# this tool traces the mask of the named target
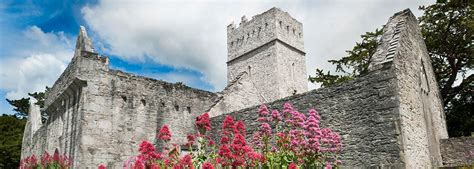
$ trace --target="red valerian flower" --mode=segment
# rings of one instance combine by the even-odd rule
[[[188,142],[187,144],[190,146],[192,146],[193,145],[195,140],[195,136],[191,134],[188,134],[187,138]]]
[[[292,162],[291,164],[290,162],[290,166],[289,164],[288,169],[299,169],[299,168],[296,164]]]
[[[145,169],[145,165],[143,161],[141,160],[143,159],[137,158],[132,168],[135,169]]]
[[[204,132],[207,131],[205,130],[209,131],[211,130],[211,126],[209,114],[207,112],[197,117],[196,118],[196,124],[199,129],[204,129],[204,131],[199,130],[202,132]],[[201,133],[203,134],[205,133]]]
[[[230,140],[228,136],[226,135],[222,135],[219,143],[222,144],[228,144]]]
[[[233,141],[232,142],[231,146],[234,152],[242,152],[242,148],[247,145],[245,138],[240,134],[236,134]]]
[[[151,164],[150,169],[160,169],[160,166],[156,164]]]
[[[326,164],[325,169],[332,169],[332,166],[330,162],[328,161],[326,161]]]
[[[245,130],[245,124],[241,121],[237,121],[235,125],[235,127],[236,131],[233,133],[240,133],[242,135],[246,135],[246,130],[245,132],[246,128]]]
[[[202,169],[214,169],[214,168],[211,163],[207,162],[205,162],[202,167]]]
[[[186,167],[186,166],[190,169],[194,168],[193,166],[192,159],[191,155],[187,154],[180,160],[180,165],[184,167]]]
[[[285,115],[285,116],[294,110],[291,104],[287,102],[285,104],[284,102],[283,108],[283,112]]]
[[[269,115],[268,109],[263,103],[259,108],[259,117],[257,119],[258,122],[265,122],[270,121],[267,118],[268,114]]]
[[[265,161],[265,157],[261,154],[257,152],[253,151],[252,151],[248,153],[248,157],[254,162],[263,162]]]
[[[229,158],[229,159],[233,158],[232,154],[228,146],[224,144],[225,145],[223,145],[219,148],[218,155],[222,157]]]
[[[231,152],[228,146],[224,144],[224,145],[221,146],[219,150],[218,154],[223,157],[231,158],[233,157]]]
[[[41,158],[41,165],[45,166],[51,163],[52,162],[52,158],[49,153],[45,151],[42,155]]]
[[[259,110],[259,115],[260,117],[264,117],[268,115],[269,115],[268,109],[265,104],[261,104],[261,107],[260,105],[258,112]]]
[[[72,162],[70,158],[64,153],[61,157],[60,155],[60,159],[59,164],[61,167],[62,168],[66,168],[72,164]]]
[[[209,146],[214,146],[215,145],[215,141],[211,139],[209,139],[209,143],[208,141]]]
[[[184,168],[181,164],[178,164],[174,165],[172,169],[184,169]]]
[[[30,165],[35,165],[37,163],[37,159],[35,155],[33,153],[33,155],[26,159],[29,159],[27,160]]]
[[[151,160],[155,160],[161,158],[161,154],[157,153],[155,148],[153,144],[145,140],[139,144],[139,149],[140,154],[138,157],[145,161],[145,162]]]
[[[53,155],[53,160],[54,162],[58,162],[59,164],[60,158],[60,157],[58,149],[55,149],[55,151]]]
[[[222,127],[223,131],[227,130],[228,131],[233,132],[234,130],[234,119],[230,116],[229,115],[225,116],[225,119],[224,119]]]
[[[273,110],[271,114],[272,118],[272,121],[277,122],[282,121],[282,118],[279,112],[277,111],[279,110]]]
[[[261,132],[259,131],[257,131],[253,133],[252,141],[251,141],[254,147],[255,146],[257,148],[261,148],[263,147],[262,136]]]
[[[170,140],[172,136],[171,131],[170,131],[168,126],[166,125],[164,125],[159,131],[159,136],[158,134],[159,139],[160,139],[164,141],[168,141]]]
[[[267,123],[262,123],[261,125],[260,132],[265,136],[270,136],[272,134],[272,130],[269,124]]]
[[[106,169],[106,166],[104,164],[100,164],[98,167],[98,169]]]

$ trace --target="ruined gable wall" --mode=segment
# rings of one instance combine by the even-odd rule
[[[49,116],[47,121],[36,131],[31,130],[30,126],[26,126],[22,146],[22,158],[34,154],[38,156],[45,152],[52,153],[57,149],[62,153],[66,153],[73,161],[76,165],[81,159],[79,151],[82,128],[80,123],[84,115],[81,107],[85,101],[82,96],[82,89],[87,85],[86,81],[80,79],[88,79],[94,76],[95,72],[100,70],[104,71],[107,67],[107,60],[91,52],[80,51],[76,53],[71,62],[52,87],[51,89],[46,92],[45,105],[42,111],[46,111]]]
[[[162,125],[168,125],[172,131],[173,135],[171,142],[182,144],[185,143],[187,134],[194,132],[194,122],[195,118],[209,108],[217,96],[213,93],[195,89],[179,84],[174,84],[130,74],[114,70],[110,70],[100,75],[88,82],[88,85],[84,93],[87,101],[84,106],[84,110],[85,114],[83,122],[82,151],[82,161],[76,166],[81,167],[95,167],[101,163],[106,163],[110,166],[121,167],[124,161],[138,153],[138,144],[143,140],[147,140],[157,143],[159,148],[161,143],[156,141],[155,136]]]
[[[399,33],[393,36],[398,36],[398,46],[394,55],[393,62],[394,67],[397,78],[397,87],[399,92],[401,125],[403,140],[403,148],[405,156],[406,168],[415,168],[420,166],[431,167],[435,167],[441,165],[441,159],[439,143],[441,139],[448,138],[442,104],[440,99],[438,87],[428,54],[416,18],[408,9],[399,13],[394,16],[389,24],[398,24]]]
[[[250,80],[248,72],[243,72],[221,92],[218,93],[219,97],[217,101],[213,104],[208,112],[211,118],[212,117],[216,116],[239,110],[243,107],[247,107],[254,104],[264,102],[258,99],[262,98],[255,88],[254,84]]]
[[[392,69],[388,66],[369,72],[368,74],[338,86],[317,89],[301,94],[284,98],[267,104],[270,110],[275,109],[281,110],[283,103],[290,102],[300,111],[306,113],[309,108],[316,108],[321,115],[321,126],[330,128],[339,133],[340,133],[344,149],[342,152],[342,160],[345,166],[377,166],[381,165],[404,166],[400,152],[400,141],[399,117],[397,108],[398,104],[396,97],[395,75]],[[232,116],[237,120],[241,120],[246,123],[247,131],[247,140],[250,140],[252,133],[258,129],[258,122],[256,122],[258,115],[258,106],[253,106],[248,108],[227,114]],[[218,141],[222,122],[225,115],[212,117],[212,137]]]
[[[228,73],[236,73],[236,75],[229,74],[229,79],[235,79],[235,76],[243,72],[247,72],[247,81],[252,84],[251,88],[248,90],[254,90],[258,93],[258,98],[254,98],[260,101],[254,104],[271,101],[275,98],[280,98],[279,92],[268,92],[268,88],[276,88],[271,86],[277,86],[279,79],[275,78],[268,78],[269,76],[274,77],[272,76],[278,73],[275,68],[278,66],[276,61],[277,49],[275,45],[278,42],[274,41],[261,47],[246,54],[241,56],[233,61],[228,63]],[[233,97],[231,96],[223,96],[226,97]],[[241,109],[242,107],[238,108]]]

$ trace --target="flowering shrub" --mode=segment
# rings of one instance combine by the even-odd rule
[[[53,155],[51,156],[48,152],[44,152],[41,156],[39,160],[37,159],[35,155],[32,155],[25,158],[20,161],[20,169],[67,169],[71,166],[72,162],[69,157],[64,154],[60,155],[58,150],[56,149]]]
[[[285,103],[281,113],[277,110],[269,111],[265,105],[260,105],[257,120],[259,124],[258,130],[254,132],[251,143],[248,143],[245,138],[246,134],[246,130],[244,122],[240,121],[236,121],[230,116],[226,116],[223,122],[220,134],[220,138],[218,146],[206,133],[211,130],[210,118],[206,112],[196,118],[197,133],[187,135],[188,142],[184,145],[188,147],[189,153],[183,155],[179,145],[169,143],[173,134],[166,125],[162,127],[156,137],[163,143],[164,147],[162,151],[158,152],[153,144],[147,141],[142,141],[139,145],[139,155],[135,156],[134,161],[124,163],[124,168],[143,169],[147,168],[154,169],[172,168],[173,169],[189,169],[200,168],[204,169],[225,168],[287,168],[291,169],[306,168],[329,168],[338,167],[342,162],[337,158],[342,148],[341,140],[339,135],[328,128],[320,128],[319,123],[321,118],[318,112],[314,109],[310,109],[306,115],[295,110],[289,103]],[[106,168],[102,164],[99,169]]]

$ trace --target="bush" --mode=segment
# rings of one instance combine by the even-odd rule
[[[64,154],[60,155],[58,150],[56,149],[53,155],[51,156],[48,152],[44,152],[41,156],[39,160],[37,159],[35,155],[32,155],[25,158],[20,161],[20,169],[67,169],[71,167],[72,162],[69,157]]]
[[[168,143],[173,135],[166,124],[159,131],[157,138],[163,142],[165,146],[161,152],[157,152],[154,145],[147,141],[142,141],[139,146],[139,154],[135,157],[133,161],[124,163],[124,168],[143,169],[147,168],[154,169],[164,168],[183,169],[189,169],[200,168],[204,169],[225,168],[289,168],[293,169],[302,168],[337,168],[342,162],[337,158],[342,149],[341,139],[338,133],[332,131],[328,128],[320,128],[319,123],[321,119],[319,113],[314,109],[310,109],[306,115],[295,110],[289,103],[285,103],[281,113],[277,110],[269,111],[265,105],[260,106],[257,120],[260,126],[259,130],[253,133],[253,137],[250,145],[245,138],[246,134],[245,124],[241,121],[236,121],[230,116],[226,116],[223,122],[221,131],[219,145],[217,145],[207,133],[211,130],[209,114],[205,113],[196,118],[197,133],[187,135],[188,142],[185,146],[189,147],[190,152],[186,154],[181,154],[181,150],[179,145]],[[102,164],[99,168],[106,168]]]

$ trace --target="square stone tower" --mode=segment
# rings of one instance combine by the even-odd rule
[[[227,63],[228,71],[228,84],[235,80],[241,74],[246,72],[254,91],[261,97],[261,101],[266,102],[271,101],[299,93],[307,92],[307,79],[303,35],[303,28],[302,23],[291,17],[288,13],[277,8],[273,8],[263,13],[255,16],[249,21],[244,15],[238,27],[232,23],[227,28],[227,33],[228,59]]]

